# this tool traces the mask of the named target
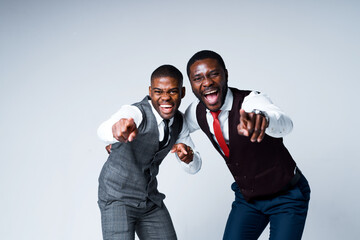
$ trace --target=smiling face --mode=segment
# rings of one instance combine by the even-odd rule
[[[172,77],[159,77],[155,78],[151,81],[151,85],[149,88],[149,96],[151,97],[151,101],[153,106],[163,119],[168,119],[172,118],[180,106],[181,100],[185,95],[185,88],[180,86],[179,81]]]
[[[206,58],[207,59],[197,60],[191,65],[189,69],[189,77],[192,90],[195,95],[206,107],[208,109],[212,111],[216,111],[220,109],[224,102],[227,90],[227,86],[228,78],[227,70],[220,65],[216,59]]]

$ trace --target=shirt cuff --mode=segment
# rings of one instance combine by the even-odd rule
[[[282,114],[277,113],[279,112],[266,111],[267,114],[269,118],[269,124],[265,131],[265,133],[269,135],[270,136],[277,138],[283,137],[288,134],[292,131],[293,126],[292,122],[290,118]]]
[[[176,157],[176,158],[180,164],[184,171],[190,174],[196,174],[201,168],[202,163],[200,155],[198,152],[194,152],[194,154],[193,161],[192,161],[188,164],[180,160],[180,159],[176,153],[174,153]]]

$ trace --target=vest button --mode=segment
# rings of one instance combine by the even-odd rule
[[[248,176],[243,176],[244,179],[248,178],[246,177]]]

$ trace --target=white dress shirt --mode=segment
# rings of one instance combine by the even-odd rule
[[[293,127],[292,120],[286,115],[276,106],[275,106],[267,95],[253,91],[249,95],[245,97],[241,107],[247,112],[251,112],[255,110],[260,110],[266,113],[269,119],[269,124],[266,129],[265,133],[273,137],[282,137],[291,132]],[[218,117],[223,135],[226,143],[229,144],[229,133],[228,116],[233,104],[233,94],[230,89],[228,89],[223,106],[221,107],[221,111]],[[200,129],[196,116],[196,108],[200,100],[197,100],[192,103],[188,107],[185,112],[185,119],[187,123],[190,133]],[[214,134],[213,123],[214,120],[210,112],[210,110],[206,109],[207,113],[206,114],[207,123],[215,141],[217,142]]]
[[[138,107],[131,105],[123,105],[120,109],[107,120],[100,125],[97,131],[98,137],[107,144],[118,142],[113,136],[112,131],[112,126],[118,121],[123,118],[133,118],[136,126],[140,125],[143,119],[142,113]],[[188,127],[185,121],[183,121],[183,126],[176,143],[183,143],[189,146],[193,149],[194,154],[193,161],[188,164],[182,162],[176,154],[175,155],[182,167],[185,171],[191,174],[195,174],[200,170],[202,162],[200,155],[196,150],[195,152],[195,146],[190,136]],[[153,106],[150,100],[149,101],[150,105],[153,113],[156,119],[159,131],[159,141],[163,140],[164,136],[164,127],[165,125],[162,118]],[[174,119],[172,117],[169,122],[169,128],[173,123]],[[170,140],[170,135],[168,140]]]

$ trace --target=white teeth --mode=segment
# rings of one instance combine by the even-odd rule
[[[171,105],[160,105],[160,107],[165,108],[171,108],[173,106]]]
[[[211,93],[216,93],[217,91],[218,90],[214,90],[204,93],[204,95],[213,94]]]

